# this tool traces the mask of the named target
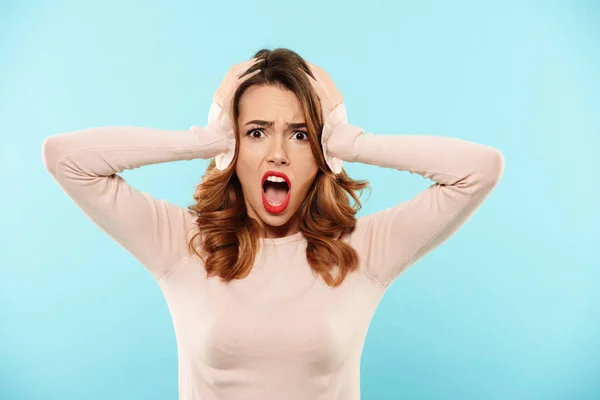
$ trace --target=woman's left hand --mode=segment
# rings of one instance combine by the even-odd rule
[[[328,73],[321,68],[313,64],[307,63],[316,80],[307,74],[309,80],[320,101],[323,119],[323,127],[321,140],[321,144],[325,160],[331,171],[338,175],[342,170],[342,160],[334,155],[331,150],[329,144],[334,128],[340,125],[347,124],[347,120],[345,108],[343,104],[343,96],[337,88]]]
[[[325,121],[335,107],[343,103],[343,97],[326,71],[314,64],[308,63],[310,69],[316,79],[316,80],[307,75],[312,86],[320,100],[322,111],[323,121]]]

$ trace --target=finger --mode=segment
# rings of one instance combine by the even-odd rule
[[[245,60],[239,63],[234,65],[232,68],[233,70],[237,70],[243,68],[252,64],[258,60],[257,58],[250,58],[252,59]]]
[[[326,113],[335,106],[334,101],[326,86],[323,82],[324,82],[318,70],[313,71],[313,73],[316,77],[316,79],[311,79],[311,84],[315,90],[319,98]]]
[[[242,84],[247,80],[251,78],[257,74],[262,70],[258,69],[240,78],[227,87],[227,92],[223,97],[226,99],[231,99],[231,101],[233,101],[233,97],[235,93]],[[225,106],[228,108],[226,109],[229,109],[231,105],[229,104]]]
[[[229,92],[227,95],[232,96],[243,83],[257,74],[262,70],[258,69],[254,71],[253,71],[246,75],[237,79],[236,81],[232,82],[232,85],[228,86]]]
[[[253,71],[250,70],[255,67],[256,64],[253,64],[252,66],[245,70],[241,73],[236,76],[236,78],[237,80],[246,79],[247,77],[255,75],[255,74],[262,69],[258,68],[257,68]]]
[[[238,85],[242,83],[239,81],[244,81],[257,74],[261,70],[259,64],[259,62],[256,62],[244,70],[242,70],[237,74],[236,79],[238,81]],[[251,70],[254,69],[254,71]]]
[[[257,70],[247,73],[247,70],[246,72],[247,74],[238,78],[237,83],[238,86],[242,84],[243,82],[256,75],[261,71],[261,69],[257,69]]]
[[[238,78],[245,72],[256,64],[260,62],[261,60],[257,58],[251,58],[253,59],[247,60],[237,65],[232,69],[233,74]]]
[[[314,68],[315,72],[314,72],[320,82],[327,92],[329,97],[334,105],[341,104],[344,102],[342,94],[337,90],[336,86],[331,77],[324,69],[316,65],[312,64],[310,65]]]
[[[322,89],[322,91],[326,94],[326,98],[332,102],[334,101],[333,96],[333,94],[329,92],[328,86],[326,83],[326,78],[323,74],[323,70],[315,66],[316,67],[313,71],[313,75],[314,74],[319,85]]]
[[[311,86],[319,98],[320,100],[325,98],[326,94],[323,90],[322,86],[313,77],[306,73],[306,71],[302,70],[306,75],[311,85]]]
[[[310,64],[311,68],[312,69],[314,74],[319,76],[323,82],[330,80],[330,78],[327,72],[322,68],[315,64]]]
[[[308,74],[306,74],[306,71],[302,70],[306,75],[309,81],[319,100],[321,106],[321,110],[324,118],[326,118],[329,112],[333,107],[332,103],[322,85]]]
[[[242,72],[246,71],[246,70],[258,60],[254,58],[249,60],[246,60],[231,67],[227,72],[225,76],[222,80],[221,86],[222,85],[230,80],[238,79]]]

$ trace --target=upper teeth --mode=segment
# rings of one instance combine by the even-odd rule
[[[273,182],[285,182],[287,181],[283,178],[274,176],[268,176],[266,180]]]

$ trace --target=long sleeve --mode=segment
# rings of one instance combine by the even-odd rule
[[[151,196],[130,186],[118,173],[145,165],[198,158],[208,159],[227,149],[227,139],[215,131],[193,126],[188,130],[168,130],[134,127],[98,127],[54,135],[45,140],[42,147],[42,156],[45,167],[62,189],[91,220],[139,261],[158,279],[187,255],[188,234],[194,218],[191,211]]]
[[[345,124],[338,127],[333,134],[329,144],[331,153],[346,161],[363,163],[418,174],[433,181],[432,185],[418,193],[412,198],[389,208],[358,219],[356,229],[351,239],[361,258],[361,266],[367,274],[378,281],[383,287],[387,287],[404,271],[455,233],[480,206],[498,183],[504,171],[504,158],[500,151],[492,147],[455,138],[429,135],[374,135],[352,125]]]

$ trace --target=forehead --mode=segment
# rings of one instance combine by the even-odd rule
[[[240,99],[239,110],[239,118],[242,122],[254,119],[258,119],[279,122],[304,122],[304,116],[301,104],[296,95],[291,91],[280,86],[268,85],[255,85],[248,88],[244,93]]]

